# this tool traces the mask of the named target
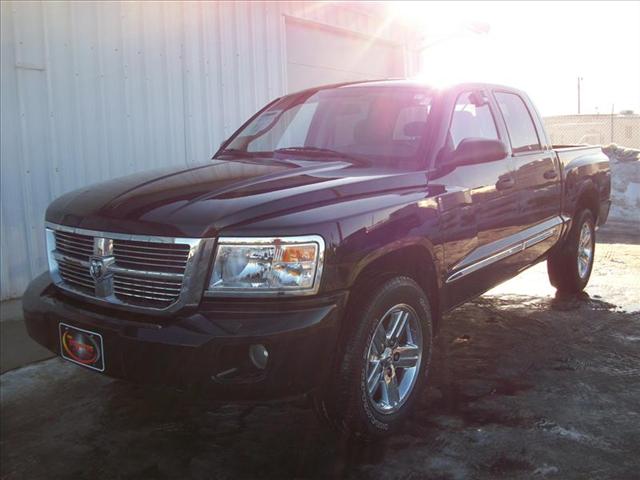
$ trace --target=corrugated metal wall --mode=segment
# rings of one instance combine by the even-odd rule
[[[3,1],[1,8],[1,96],[1,293],[2,299],[21,295],[28,281],[46,268],[43,240],[43,214],[49,202],[66,191],[139,170],[175,164],[190,164],[210,157],[219,143],[264,103],[286,92],[285,18],[291,16],[406,45],[408,32],[398,30],[370,9],[316,2],[216,3],[190,2],[52,2]],[[407,48],[405,58],[408,71],[412,69],[414,54]]]

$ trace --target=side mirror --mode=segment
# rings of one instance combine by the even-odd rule
[[[471,165],[485,163],[503,159],[507,157],[508,153],[506,145],[500,140],[480,138],[467,138],[462,140],[456,149],[452,154],[450,162],[455,165]]]

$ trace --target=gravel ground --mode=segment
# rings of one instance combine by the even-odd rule
[[[179,392],[143,388],[103,377],[55,358],[1,375],[1,474],[2,479],[89,478],[176,478],[215,479],[264,478],[442,479],[487,478],[631,479],[640,477],[640,311],[640,246],[625,244],[598,244],[595,271],[587,294],[577,298],[554,298],[542,264],[448,315],[437,342],[430,383],[404,433],[368,446],[343,443],[320,427],[304,400],[260,405],[215,405]]]

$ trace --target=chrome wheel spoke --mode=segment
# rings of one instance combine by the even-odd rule
[[[400,309],[393,317],[387,331],[387,340],[391,342],[396,342],[405,328],[409,314],[409,312],[404,311]]]
[[[374,365],[370,369],[367,379],[367,390],[370,396],[375,394],[382,380],[382,364],[380,361],[376,361]]]
[[[394,358],[394,366],[397,368],[410,368],[416,366],[420,357],[420,349],[415,345],[411,344],[407,344],[399,347],[394,350],[394,354],[398,354],[398,358],[396,361]]]
[[[386,342],[386,333],[381,323],[374,333],[372,341],[372,345],[373,349],[378,356],[382,355],[385,348]]]
[[[578,269],[578,273],[581,278],[585,278],[588,273],[590,264],[593,254],[593,237],[589,225],[585,223],[582,225],[578,242],[577,261]]]
[[[400,393],[395,373],[390,377],[385,379],[384,386],[385,398],[387,405],[391,408],[397,407],[400,401]]]

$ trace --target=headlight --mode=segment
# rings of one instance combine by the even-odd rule
[[[242,295],[251,296],[280,295],[308,295],[318,293],[324,258],[324,240],[319,236],[270,238],[228,238],[223,237],[218,240],[214,265],[208,288],[208,294],[217,295]]]

